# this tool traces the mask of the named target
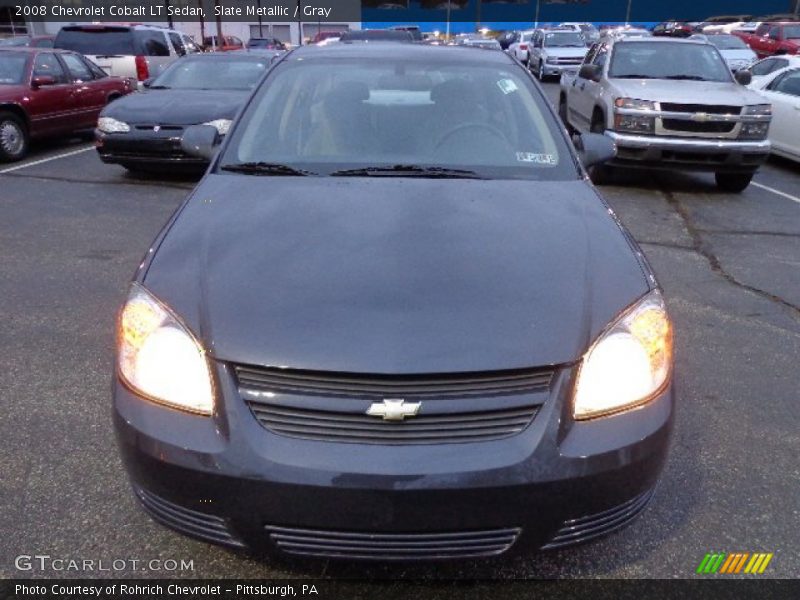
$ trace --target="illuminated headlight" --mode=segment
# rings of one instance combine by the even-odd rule
[[[130,126],[126,123],[110,117],[99,117],[97,124],[97,129],[105,133],[125,133],[130,131]]]
[[[745,106],[744,115],[762,115],[772,116],[772,108],[771,104],[759,104],[757,105],[751,105]]]
[[[225,135],[227,134],[232,123],[231,119],[216,119],[202,124],[204,125],[211,126],[218,130],[219,135]]]
[[[119,319],[118,343],[118,371],[124,382],[136,392],[152,401],[199,414],[210,415],[214,409],[213,389],[209,367],[205,352],[198,341],[170,310],[142,287],[134,284]]]
[[[672,371],[672,326],[660,293],[656,290],[648,294],[632,306],[620,317],[597,339],[583,358],[576,385],[573,410],[575,419],[583,420],[623,411],[646,403],[665,387]]]
[[[645,110],[654,111],[656,108],[655,103],[651,101],[628,98],[617,98],[614,103],[616,108],[624,109]]]

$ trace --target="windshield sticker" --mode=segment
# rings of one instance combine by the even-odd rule
[[[504,94],[508,95],[518,90],[518,87],[514,81],[510,79],[502,79],[497,82],[498,86]]]
[[[517,161],[541,164],[553,165],[557,165],[557,157],[553,154],[548,154],[524,152],[516,152]]]

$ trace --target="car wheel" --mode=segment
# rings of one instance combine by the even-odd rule
[[[23,159],[28,152],[29,139],[27,129],[22,121],[17,115],[7,112],[2,112],[0,115],[0,160],[7,161],[15,161]]]
[[[745,190],[749,185],[753,177],[753,173],[748,173],[744,174],[740,173],[721,173],[717,172],[715,176],[717,187],[722,191],[734,193],[739,193]]]

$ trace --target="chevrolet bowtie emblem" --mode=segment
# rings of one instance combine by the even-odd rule
[[[709,120],[709,116],[707,113],[699,112],[701,113],[696,113],[692,116],[692,120],[698,122],[705,122]]]
[[[382,417],[383,420],[397,421],[401,421],[408,417],[416,416],[421,405],[420,401],[407,403],[402,399],[385,399],[381,402],[372,403],[365,413],[370,416]]]
[[[161,128],[160,125],[156,125],[153,127],[153,131],[155,132],[159,132]]]

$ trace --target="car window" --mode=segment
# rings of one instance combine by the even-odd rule
[[[761,61],[752,66],[751,71],[754,76],[761,76],[766,75],[776,70],[777,70],[775,66],[777,62],[777,59],[769,58]]]
[[[95,55],[137,55],[132,31],[128,27],[76,26],[62,28],[56,36],[55,44],[56,48],[71,50],[82,54]]]
[[[608,46],[601,45],[598,49],[592,61],[592,64],[602,67],[604,67],[607,61],[608,55]]]
[[[694,80],[699,81],[732,82],[732,75],[727,65],[715,47],[709,44],[675,42],[636,41],[619,43],[615,47],[609,71],[609,78]]]
[[[194,54],[202,52],[197,45],[190,37],[186,36],[182,36],[183,44],[187,54]]]
[[[162,87],[172,89],[212,89],[219,90],[230,89],[251,90],[270,63],[267,58],[253,58],[235,55],[230,57],[202,57],[188,58],[175,62],[151,83],[151,88]]]
[[[41,38],[43,39],[34,40],[31,44],[33,47],[44,48],[52,48],[54,45],[54,40],[50,38]]]
[[[755,35],[760,36],[764,36],[769,30],[771,26],[770,24],[762,24],[757,27],[755,31]]]
[[[66,73],[54,53],[39,53],[34,60],[32,77],[43,76],[52,76],[56,83],[66,83],[68,80]]]
[[[0,55],[0,85],[17,85],[22,83],[26,75],[26,68],[28,56],[25,54],[17,52],[2,52]]]
[[[150,56],[171,56],[164,33],[159,31],[154,31],[144,30],[136,32],[142,46],[145,55]]]
[[[94,78],[88,66],[75,54],[62,54],[62,58],[73,80],[84,81],[88,81]]]
[[[183,41],[180,35],[174,32],[169,32],[168,35],[176,54],[180,56],[184,56],[186,54],[186,50],[184,46]]]
[[[793,25],[789,26],[784,26],[783,31],[783,35],[784,39],[796,40],[800,38],[800,25]]]
[[[768,89],[772,91],[798,97],[800,97],[800,69],[795,69],[778,76]]]
[[[90,60],[83,56],[80,57],[90,70],[95,80],[96,79],[100,79],[108,77],[108,73],[107,73],[97,65]]]
[[[396,60],[370,61],[363,59],[303,62],[302,57],[278,63],[249,104],[222,159],[222,164],[254,162],[282,163],[324,174],[340,170],[402,164],[425,165],[472,170],[485,177],[573,178],[576,172],[560,131],[545,101],[524,70],[511,63],[429,64]]]
[[[710,35],[708,38],[709,42],[721,50],[736,50],[747,49],[748,47],[741,38],[731,35]]]

